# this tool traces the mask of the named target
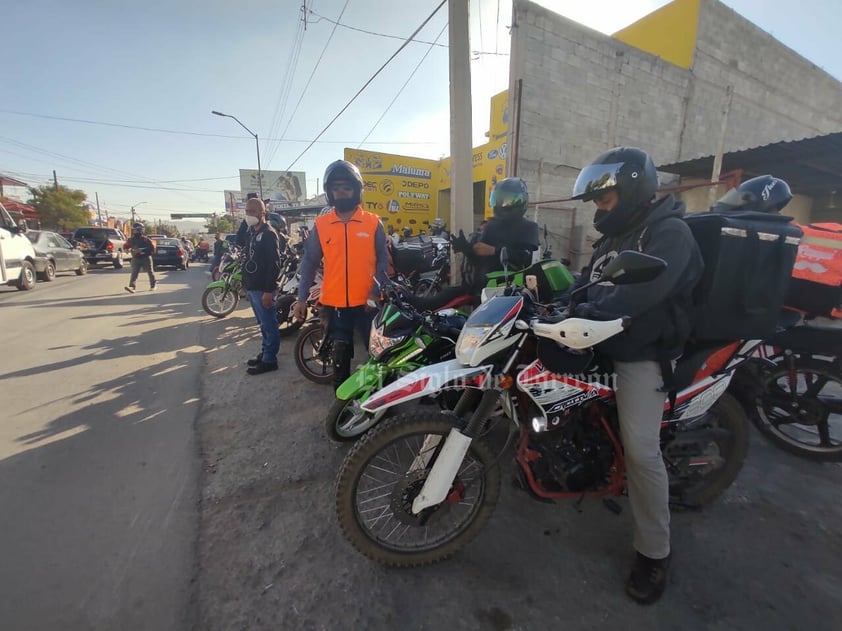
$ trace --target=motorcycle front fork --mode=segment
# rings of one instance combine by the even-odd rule
[[[497,406],[500,390],[494,388],[483,391],[477,407],[462,430],[455,427],[450,431],[419,494],[413,501],[412,512],[418,514],[425,509],[439,504],[446,498],[473,439],[481,433],[487,420]],[[439,436],[427,436],[421,451],[409,470],[427,467],[441,439]],[[464,409],[470,404],[469,391],[464,394],[457,405],[457,411],[468,411],[460,408],[465,400]]]

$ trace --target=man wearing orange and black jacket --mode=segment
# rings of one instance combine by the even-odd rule
[[[305,319],[307,312],[306,301],[320,262],[324,259],[324,270],[320,301],[324,306],[321,314],[329,323],[329,333],[334,341],[334,387],[341,385],[350,375],[350,365],[353,354],[353,332],[356,327],[366,342],[374,310],[366,304],[369,299],[375,300],[379,297],[374,278],[386,283],[388,258],[385,232],[378,216],[361,208],[363,179],[356,165],[339,159],[328,166],[323,177],[323,187],[331,210],[318,217],[306,243],[300,270],[299,294],[294,313],[297,319]]]

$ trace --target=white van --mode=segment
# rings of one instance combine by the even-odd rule
[[[16,225],[4,207],[0,203],[0,284],[14,286],[22,290],[32,289],[36,284],[35,255],[32,243],[25,235],[25,229]]]

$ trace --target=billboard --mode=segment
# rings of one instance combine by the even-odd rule
[[[245,194],[241,191],[224,190],[225,202],[225,213],[235,217],[244,217],[245,213]]]
[[[274,202],[303,202],[307,199],[306,190],[306,177],[305,172],[275,171],[264,171],[260,172],[262,180],[263,199],[270,199]],[[260,178],[257,170],[245,169],[240,169],[240,190],[244,200],[249,193],[260,194]]]
[[[385,223],[398,227],[409,225],[414,226],[414,232],[428,225],[436,216],[437,194],[437,183],[434,177],[438,169],[438,161],[377,152],[346,148],[344,152],[344,159],[356,165],[360,170],[364,180],[363,203],[364,208],[382,217]]]

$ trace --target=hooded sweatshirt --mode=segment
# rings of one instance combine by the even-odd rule
[[[674,359],[680,355],[691,329],[692,291],[701,277],[704,267],[700,251],[687,223],[683,219],[686,206],[669,195],[654,204],[648,214],[635,226],[623,234],[612,237],[604,237],[595,243],[593,257],[580,282],[582,284],[600,279],[604,268],[618,253],[627,250],[639,251],[665,260],[668,266],[659,276],[649,282],[624,285],[598,284],[588,289],[585,296],[577,296],[577,303],[588,302],[599,311],[616,317],[627,316],[632,318],[630,327],[622,333],[600,344],[598,350],[614,359],[622,361],[636,361]]]

